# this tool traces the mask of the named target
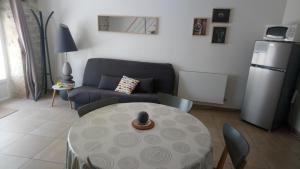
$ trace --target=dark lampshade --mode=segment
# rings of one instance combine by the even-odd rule
[[[62,24],[61,23],[59,27],[58,38],[58,52],[65,52],[76,51],[78,50],[74,41],[71,34],[69,29],[66,25]]]

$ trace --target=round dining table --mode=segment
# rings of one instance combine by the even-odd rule
[[[85,115],[73,124],[69,131],[67,143],[67,157],[66,165],[67,169],[89,169],[87,162],[88,157],[94,166],[103,169],[213,169],[212,140],[208,130],[202,122],[189,113],[183,112],[176,108],[154,103],[120,103],[103,107],[95,110]],[[149,114],[149,118],[155,122],[154,128],[147,130],[137,130],[132,125],[132,121],[136,119],[139,112],[144,111]]]

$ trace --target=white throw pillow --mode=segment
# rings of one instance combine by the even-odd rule
[[[115,91],[128,94],[131,94],[134,90],[138,84],[139,82],[140,81],[132,78],[126,77],[128,76],[123,76],[118,85],[116,89],[115,90]]]

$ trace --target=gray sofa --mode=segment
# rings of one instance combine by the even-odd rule
[[[75,103],[75,109],[83,105],[99,100],[103,98],[114,97],[118,97],[120,102],[152,102],[156,103],[159,102],[158,99],[157,92],[160,92],[172,94],[174,90],[175,76],[174,68],[171,64],[142,62],[122,60],[111,59],[101,58],[93,58],[88,60],[85,69],[82,86],[74,89],[69,92],[69,99]],[[129,95],[113,91],[117,84],[106,84],[111,82],[107,82],[107,77],[121,78],[123,75],[141,80],[141,84],[145,86],[138,86],[138,90]],[[103,87],[104,82],[108,87]],[[142,89],[146,86],[145,91]],[[99,85],[101,81],[102,85]]]

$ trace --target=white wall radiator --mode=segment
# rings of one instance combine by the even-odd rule
[[[179,71],[179,78],[178,95],[183,98],[189,99],[195,101],[210,103],[223,104],[224,102],[225,93],[227,82],[228,75],[227,77],[227,75],[211,73],[198,72],[184,71]]]

